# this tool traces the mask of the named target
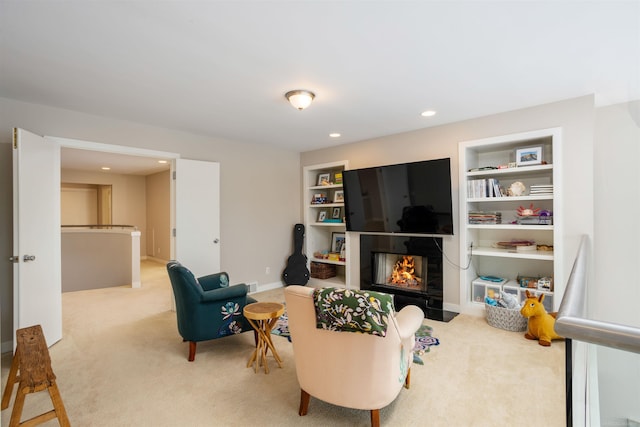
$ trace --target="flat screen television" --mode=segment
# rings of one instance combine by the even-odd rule
[[[450,158],[431,160],[351,170],[345,170],[343,174],[346,226],[346,231],[447,235],[453,235],[453,221]]]

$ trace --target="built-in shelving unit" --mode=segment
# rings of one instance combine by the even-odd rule
[[[559,169],[561,156],[561,130],[557,128],[547,129],[459,143],[460,177],[460,232],[461,266],[469,265],[468,270],[461,269],[460,278],[461,308],[474,311],[485,306],[479,295],[486,295],[477,288],[482,287],[477,280],[479,276],[492,276],[506,279],[505,283],[496,287],[523,296],[525,288],[518,289],[517,277],[553,277],[554,289],[529,289],[538,293],[545,293],[548,307],[557,310],[563,292],[564,282],[559,256],[562,244],[561,233],[562,222],[561,207],[558,201],[562,193]],[[544,250],[533,248],[504,248],[504,243],[513,241],[533,241],[536,245],[545,245]],[[519,212],[532,206],[547,215],[528,217],[528,225]],[[521,160],[536,164],[517,165],[516,155],[521,155]],[[489,218],[486,222],[474,223],[484,213]],[[532,194],[532,185],[535,193],[542,187],[545,194]],[[498,217],[497,223],[492,223],[492,216]],[[531,158],[522,155],[533,151]],[[476,213],[472,223],[470,213]],[[493,290],[497,285],[488,285]]]
[[[309,261],[309,268],[312,273],[309,284],[316,287],[326,287],[335,286],[348,287],[348,275],[349,261],[346,256],[349,252],[349,242],[344,221],[344,202],[340,195],[343,191],[341,176],[342,172],[349,166],[347,161],[334,162],[307,166],[303,168],[303,191],[302,200],[304,211],[305,237],[305,253]],[[344,244],[343,258],[335,259],[324,258],[318,255],[327,252],[331,252],[334,237],[342,237]],[[327,278],[321,278],[313,277],[314,273],[311,263],[323,264],[335,269],[335,276]],[[319,194],[325,195],[326,199],[323,203],[317,203]],[[321,184],[320,177],[328,177],[326,184]]]

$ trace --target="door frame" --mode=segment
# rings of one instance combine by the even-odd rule
[[[170,159],[172,162],[170,170],[172,174],[175,169],[175,159],[181,158],[180,153],[162,151],[135,147],[102,143],[67,138],[46,136],[58,143],[60,147],[86,150],[127,155],[146,157]],[[170,187],[170,226],[172,230],[175,226],[175,187],[172,183]],[[170,259],[175,258],[175,239],[171,232]]]

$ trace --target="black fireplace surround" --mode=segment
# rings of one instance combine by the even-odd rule
[[[395,307],[399,310],[407,305],[416,305],[422,309],[426,318],[447,322],[458,314],[443,309],[443,270],[442,237],[423,237],[361,234],[360,239],[360,289],[378,291],[393,294]],[[405,255],[410,256],[416,259],[416,273],[421,281],[421,286],[399,286],[389,283],[385,278],[388,272],[375,271],[381,268],[381,257],[394,256],[400,259]]]

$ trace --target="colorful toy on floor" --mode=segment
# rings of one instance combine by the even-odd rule
[[[521,312],[522,316],[528,319],[528,327],[527,332],[524,337],[531,340],[538,340],[538,343],[543,346],[550,346],[553,339],[562,339],[564,338],[556,334],[554,329],[555,321],[555,315],[547,313],[544,307],[543,302],[545,294],[541,294],[538,298],[527,290],[526,293],[527,298],[524,302]]]

